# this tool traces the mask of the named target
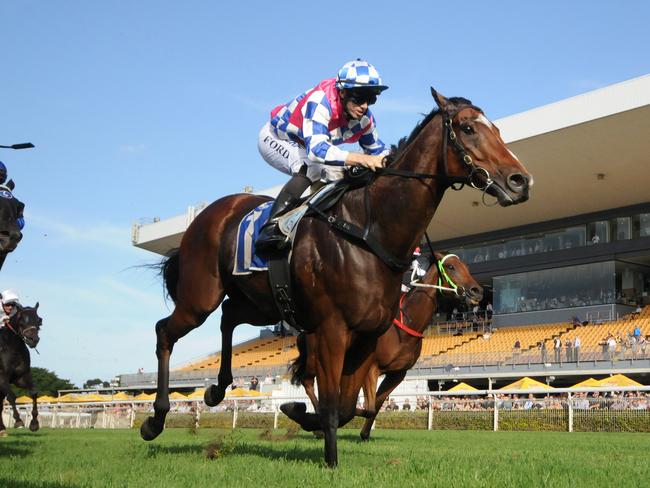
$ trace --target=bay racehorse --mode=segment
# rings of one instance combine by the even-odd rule
[[[4,185],[0,185],[0,268],[1,270],[8,253],[14,251],[22,237],[22,233],[18,221],[23,216],[24,204],[14,197],[10,187]]]
[[[28,390],[33,403],[32,418],[29,427],[31,431],[37,431],[39,427],[37,405],[37,391],[32,379],[30,364],[30,354],[27,346],[34,349],[39,341],[39,333],[42,321],[37,312],[39,305],[38,303],[33,307],[27,307],[17,306],[17,310],[6,326],[0,328],[0,412],[5,398],[6,397],[12,408],[16,427],[24,427],[16,406],[16,397],[11,389],[10,384],[23,388]],[[6,436],[6,431],[0,414],[0,436]]]
[[[393,326],[378,338],[376,348],[372,355],[369,371],[363,383],[364,401],[364,410],[357,410],[357,414],[367,418],[360,435],[363,440],[369,440],[372,425],[385,400],[401,382],[420,357],[424,330],[430,324],[438,304],[437,296],[442,293],[453,294],[466,299],[469,303],[476,304],[482,299],[483,289],[470,273],[466,264],[455,255],[437,252],[433,263],[418,283],[400,299],[399,314],[393,319]],[[314,388],[317,366],[317,346],[315,334],[307,334],[303,332],[296,338],[300,355],[292,364],[292,384],[302,384],[316,411],[320,410]],[[386,375],[378,389],[377,384],[380,375]]]
[[[502,140],[497,129],[475,105],[463,98],[447,99],[431,89],[440,110],[431,112],[413,131],[388,162],[365,187],[346,193],[328,213],[364,229],[374,243],[373,250],[331,227],[331,220],[313,217],[301,220],[293,245],[291,269],[296,321],[303,330],[317,334],[317,344],[320,415],[308,414],[299,406],[282,410],[307,430],[324,430],[325,460],[329,467],[337,464],[336,429],[354,416],[360,385],[351,380],[358,369],[365,379],[377,337],[389,327],[398,306],[402,274],[448,186],[467,183],[495,197],[503,207],[528,200],[532,177]],[[206,388],[205,403],[216,406],[223,398],[231,381],[232,330],[239,324],[266,325],[278,322],[281,318],[273,300],[267,272],[233,275],[237,228],[243,217],[270,198],[251,194],[235,194],[216,200],[198,215],[185,232],[178,250],[170,254],[162,268],[165,284],[174,304],[172,314],[156,323],[158,370],[157,391],[153,415],[141,425],[141,436],[150,441],[162,432],[169,407],[169,364],[173,346],[179,339],[198,326],[221,304],[222,358],[218,384]]]

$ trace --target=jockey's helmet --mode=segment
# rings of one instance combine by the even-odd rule
[[[20,305],[20,300],[18,294],[14,291],[10,289],[3,291],[1,295],[2,297],[2,304],[5,305],[13,304]]]
[[[370,91],[376,95],[380,94],[384,90],[388,89],[388,86],[383,84],[380,76],[376,68],[369,63],[360,59],[358,59],[347,63],[339,70],[336,83],[337,89],[361,89]]]
[[[7,169],[5,165],[1,160],[0,162],[0,184],[2,184],[6,181],[7,175]]]

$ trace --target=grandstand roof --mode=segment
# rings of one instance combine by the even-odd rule
[[[509,147],[534,175],[535,182],[530,200],[524,204],[506,208],[473,206],[482,199],[479,191],[467,189],[459,192],[449,191],[429,227],[430,234],[435,241],[450,239],[533,223],[648,202],[647,189],[650,185],[650,173],[647,169],[650,140],[647,136],[650,132],[650,75],[646,75],[494,121]],[[162,254],[179,245],[183,232],[199,209],[191,206],[186,214],[145,225],[133,225],[133,245]],[[275,195],[279,186],[259,193]]]

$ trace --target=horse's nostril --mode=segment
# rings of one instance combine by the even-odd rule
[[[515,191],[519,191],[526,186],[528,180],[523,174],[519,173],[514,173],[509,175],[507,179],[507,183],[511,190]]]

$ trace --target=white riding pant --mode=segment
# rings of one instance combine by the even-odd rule
[[[303,165],[307,165],[307,177],[313,182],[320,180],[327,181],[332,181],[337,180],[343,177],[343,167],[327,165],[313,162],[307,156],[306,150],[295,142],[281,139],[277,137],[271,128],[269,121],[262,128],[259,134],[258,143],[258,148],[261,155],[267,163],[284,173],[290,175],[298,173]]]

